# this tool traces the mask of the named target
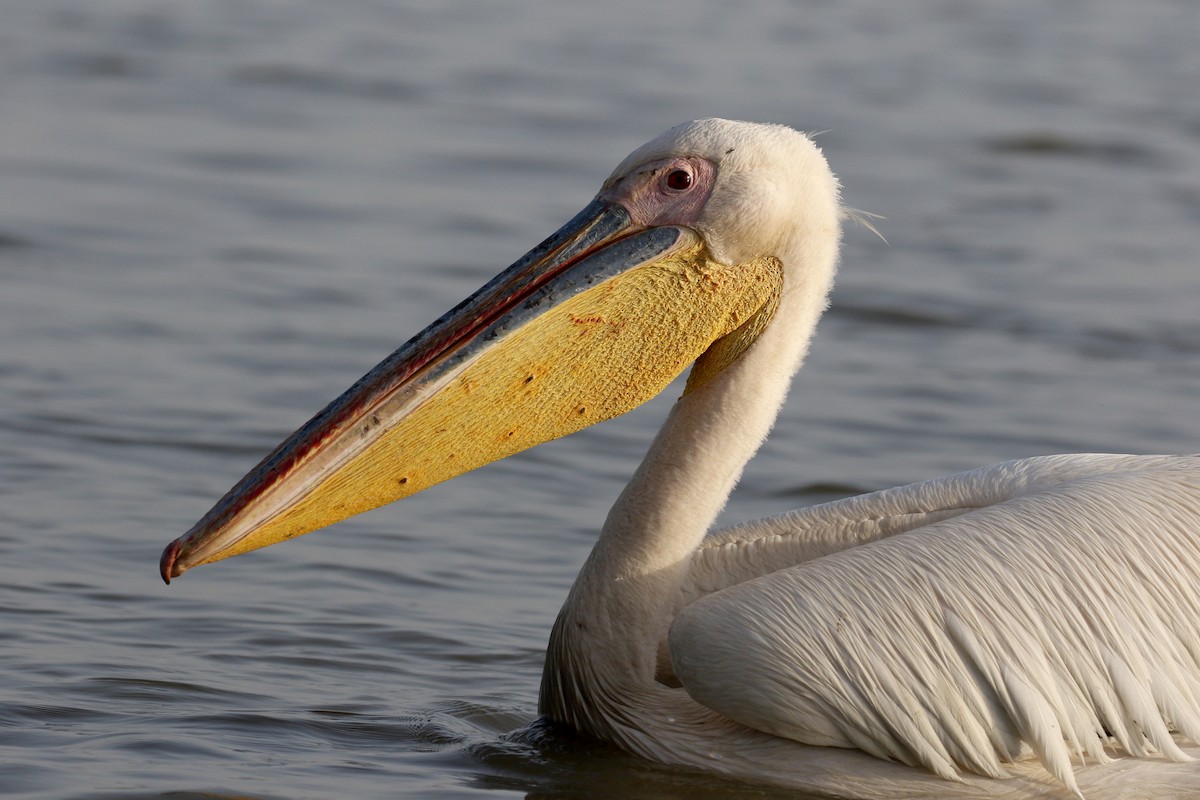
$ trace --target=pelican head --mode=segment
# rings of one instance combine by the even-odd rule
[[[685,392],[697,391],[737,360],[770,324],[784,296],[794,288],[819,283],[818,305],[832,277],[833,257],[806,259],[805,248],[837,249],[839,214],[837,182],[810,139],[786,127],[711,119],[687,123],[667,131],[628,156],[605,182],[594,200],[567,224],[393,353],[294,433],[240,480],[191,530],[165,548],[160,567],[166,581],[193,567],[286,540],[404,497],[485,464],[628,411],[657,394],[695,361]],[[830,264],[824,274],[812,276],[797,270],[806,263]]]

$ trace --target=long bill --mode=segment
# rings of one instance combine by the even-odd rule
[[[700,237],[686,227],[640,227],[620,204],[595,200],[561,229],[392,354],[288,438],[236,484],[192,529],[166,547],[159,566],[167,583],[190,568],[283,541],[402,498],[483,465],[624,413],[659,393],[692,362],[704,355],[692,375],[688,388],[716,373],[750,342],[773,313],[783,280],[779,262],[768,258],[733,267],[711,262]]]

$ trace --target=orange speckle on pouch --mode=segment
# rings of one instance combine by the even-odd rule
[[[579,325],[588,324],[605,324],[609,321],[601,315],[595,314],[580,317],[572,316],[572,322]]]

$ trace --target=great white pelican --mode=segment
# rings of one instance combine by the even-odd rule
[[[788,127],[711,119],[679,125],[636,150],[617,167],[594,200],[564,227],[392,354],[275,449],[162,555],[161,574],[167,581],[194,567],[298,536],[408,495],[500,458],[626,412],[658,393],[691,364],[685,390],[604,524],[551,633],[539,700],[542,716],[657,762],[844,797],[1172,797],[1200,790],[1200,765],[1188,764],[1200,739],[1200,460],[1194,456],[1068,455],[1027,459],[848,499],[709,532],[745,464],[767,436],[805,352],[834,277],[844,215],[837,181],[813,141]]]

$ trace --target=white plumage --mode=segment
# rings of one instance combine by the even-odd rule
[[[1071,756],[1104,763],[1107,734],[1128,753],[1144,755],[1149,747],[1173,759],[1186,760],[1167,728],[1195,733],[1197,657],[1196,577],[1200,571],[1194,458],[1138,458],[1091,455],[1031,459],[786,515],[755,530],[777,551],[814,532],[839,551],[740,584],[687,605],[671,629],[671,647],[679,677],[694,699],[748,725],[802,742],[857,748],[954,779],[959,769],[996,777],[1028,748],[1062,783],[1074,788]],[[753,535],[736,528],[716,550],[755,548]],[[738,681],[712,680],[721,674],[742,676]]]

